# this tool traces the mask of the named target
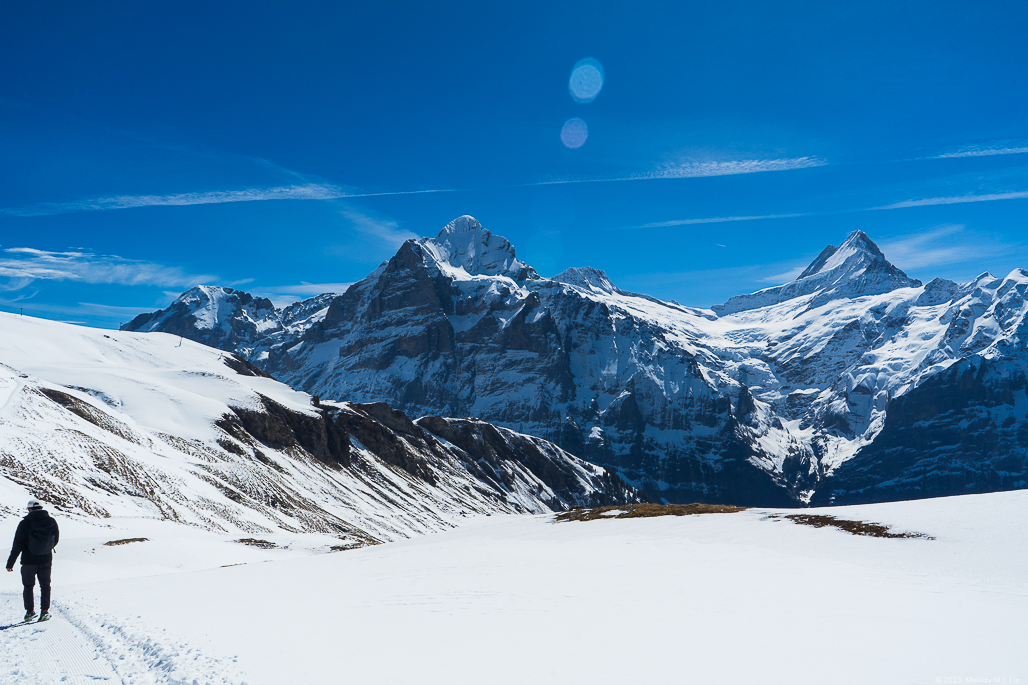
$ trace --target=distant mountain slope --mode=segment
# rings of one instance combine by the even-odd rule
[[[448,527],[469,513],[541,512],[638,500],[620,480],[542,440],[477,423],[475,429],[489,435],[493,452],[485,454],[463,440],[468,450],[433,433],[453,434],[448,419],[432,418],[417,425],[384,404],[313,403],[308,395],[289,389],[238,357],[169,335],[110,332],[0,313],[0,475],[65,513],[105,518],[112,515],[160,517],[216,530],[256,533],[284,530],[336,533],[350,544],[389,540]],[[4,503],[4,513],[13,513],[22,503]]]
[[[166,309],[137,316],[124,326],[123,330],[145,332],[158,331],[182,336],[209,346],[241,353],[247,357],[260,357],[262,352],[280,342],[296,338],[324,318],[329,305],[336,295],[332,293],[322,294],[283,308],[276,308],[269,300],[229,288],[201,285],[186,291]]]
[[[1025,364],[1026,271],[1016,270],[1002,280],[987,273],[967,285],[939,279],[923,285],[896,268],[864,233],[856,230],[838,248],[830,246],[793,282],[734,298],[712,310],[694,309],[621,290],[601,271],[583,266],[547,280],[516,258],[513,247],[469,217],[459,217],[433,238],[406,241],[392,258],[331,302],[321,320],[301,332],[258,338],[256,344],[224,347],[238,352],[293,387],[325,397],[387,402],[412,415],[473,416],[553,441],[574,454],[611,467],[656,498],[770,505],[869,498],[892,499],[1024,486],[1024,449],[1017,432],[983,422],[981,429],[996,437],[979,454],[962,456],[975,478],[931,479],[924,474],[945,467],[951,451],[923,443],[893,447],[927,452],[907,469],[875,455],[878,435],[905,436],[900,400],[954,365],[1004,359],[1008,369]],[[878,480],[922,484],[913,488],[871,487]],[[1003,373],[995,372],[982,383],[998,383]],[[952,412],[976,412],[969,404]]]
[[[779,304],[798,297],[812,295],[811,306],[842,298],[850,298],[890,292],[898,289],[922,286],[921,282],[907,277],[905,273],[887,261],[880,249],[862,231],[855,231],[840,247],[828,246],[800,275],[795,281],[749,294],[733,297],[724,304],[712,307],[720,316]]]

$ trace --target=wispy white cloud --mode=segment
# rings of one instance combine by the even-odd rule
[[[226,191],[215,191],[157,195],[124,195],[54,203],[42,203],[20,207],[0,208],[0,214],[29,217],[93,211],[105,211],[160,206],[184,206],[244,202],[284,200],[332,200],[337,199],[448,192],[454,192],[449,189],[438,189],[403,191],[367,192],[327,184],[308,183],[296,185]]]
[[[120,324],[130,320],[138,314],[155,310],[155,306],[120,306],[81,302],[63,305],[37,301],[29,297],[24,298],[10,299],[0,298],[0,310],[16,314],[23,312],[25,316],[40,317],[75,324],[86,324],[114,329]]]
[[[918,269],[966,262],[972,260],[979,262],[984,259],[1002,256],[1013,250],[1017,246],[982,235],[967,233],[963,225],[953,224],[938,226],[926,231],[883,241],[879,245],[889,261],[904,269]]]
[[[907,200],[883,206],[870,208],[870,210],[887,210],[926,206],[1007,200],[1028,199],[1028,191],[1016,191],[1012,192],[983,194],[972,194],[956,196],[933,197]]]
[[[860,208],[818,212],[710,217],[676,219],[650,223],[629,227],[634,229],[651,228],[662,228],[687,225],[717,223],[740,221],[753,221],[802,217],[823,216],[858,213],[872,211],[893,210],[926,206],[1024,199],[1028,199],[1028,191],[1014,191],[1001,193],[936,197],[906,200],[882,206]]]
[[[735,216],[713,217],[680,219],[643,224],[631,228],[660,228],[687,225],[717,223],[743,221],[747,221],[771,219],[792,218],[806,216],[810,216],[811,214],[798,213],[787,214],[751,215]]]
[[[149,285],[164,287],[190,287],[199,283],[217,281],[217,276],[206,274],[192,274],[178,267],[137,260],[132,260],[112,255],[99,255],[84,251],[53,252],[24,247],[6,248],[0,258],[0,279],[7,280],[0,288],[6,290],[17,290],[25,287],[35,280],[71,281],[94,284]]]
[[[148,207],[175,207],[226,203],[291,200],[322,201],[356,198],[462,192],[462,189],[445,188],[370,192],[355,188],[322,183],[305,182],[282,186],[167,194],[121,195],[83,199],[61,202],[47,202],[17,207],[0,207],[0,214],[25,217],[44,216],[80,212],[108,211]],[[627,175],[593,179],[566,178],[530,183],[522,186],[554,185],[576,183],[593,183],[718,176],[792,170],[826,165],[828,161],[808,156],[795,158],[738,160],[697,162],[692,160],[662,164],[647,172]],[[302,180],[303,175],[287,170],[283,170]]]
[[[823,166],[829,163],[825,159],[809,156],[794,158],[737,160],[699,162],[690,160],[681,162],[663,164],[652,171],[639,176],[639,178],[689,178],[758,173],[777,171],[785,171]]]
[[[256,288],[250,291],[252,294],[268,298],[278,307],[283,307],[293,303],[319,295],[327,293],[342,294],[352,283],[343,282],[325,283],[315,283],[301,282],[300,284],[279,286],[263,287]]]
[[[1028,145],[997,145],[995,146],[967,146],[954,151],[940,154],[933,156],[932,159],[976,157],[1000,155],[1021,154],[1028,153]]]
[[[90,211],[105,211],[156,206],[182,206],[275,200],[325,200],[343,197],[341,189],[331,186],[315,184],[299,185],[226,191],[199,192],[162,195],[125,195],[57,203],[42,203],[25,207],[0,209],[0,213],[19,216],[37,216]]]
[[[350,282],[310,283],[302,280],[299,284],[258,288],[253,291],[254,294],[261,293],[267,293],[272,295],[291,294],[298,294],[304,297],[310,297],[326,293],[330,293],[341,294],[354,283]]]
[[[368,236],[375,238],[392,248],[397,248],[408,239],[418,239],[418,235],[408,230],[400,228],[399,224],[396,220],[376,217],[366,214],[355,209],[349,207],[341,210],[341,214],[349,220],[358,231]]]
[[[806,267],[802,265],[791,268],[787,271],[781,273],[768,276],[757,279],[760,283],[766,283],[774,285],[788,283],[797,279]]]
[[[72,313],[78,313],[83,312],[99,314],[109,316],[120,316],[127,320],[130,320],[143,311],[152,311],[152,309],[132,306],[108,305],[104,304],[84,302],[78,302],[78,309],[71,310]]]
[[[828,160],[808,156],[798,158],[735,160],[699,162],[692,160],[663,163],[648,171],[639,173],[596,178],[576,178],[568,177],[556,178],[525,184],[520,187],[589,183],[606,183],[663,179],[710,177],[780,171],[787,171],[828,165]]]

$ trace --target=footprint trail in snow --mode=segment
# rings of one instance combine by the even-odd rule
[[[61,614],[56,606],[52,619],[42,623],[14,624],[0,632],[0,650],[4,655],[3,664],[0,668],[0,684],[49,683],[67,683],[71,684],[104,682],[121,683],[111,665],[87,638]],[[23,612],[20,595],[5,593],[0,596],[0,616],[17,617]]]
[[[206,656],[196,649],[163,633],[154,635],[143,626],[127,622],[123,626],[82,607],[54,602],[51,621],[19,624],[16,617],[22,612],[20,593],[0,593],[0,615],[16,618],[0,631],[0,653],[4,654],[0,668],[0,685],[51,684],[110,683],[120,685],[194,685],[200,683],[215,685],[247,685],[238,673],[225,672],[227,664]]]

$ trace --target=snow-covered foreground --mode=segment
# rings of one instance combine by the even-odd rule
[[[769,510],[672,518],[553,523],[552,516],[480,516],[459,529],[347,552],[317,554],[312,535],[276,540],[291,550],[254,550],[208,532],[152,521],[116,520],[111,532],[76,522],[67,532],[55,564],[56,619],[47,624],[0,629],[0,683],[96,682],[131,683],[627,683],[644,682],[847,683],[1028,682],[1025,618],[1028,613],[1028,491],[803,512],[874,521],[935,536],[934,540],[857,537],[833,528],[818,529],[768,517]],[[13,621],[21,614],[16,574],[2,574],[0,610]],[[132,532],[151,541],[104,548],[100,541]],[[2,524],[13,532],[13,517]]]

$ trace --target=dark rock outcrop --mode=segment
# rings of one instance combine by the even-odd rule
[[[582,481],[581,469],[575,469],[567,454],[556,448],[552,443],[472,419],[451,419],[439,417],[423,417],[416,422],[418,426],[463,450],[470,459],[465,462],[470,471],[499,489],[511,490],[515,487],[514,475],[510,470],[511,464],[523,467],[556,495],[550,501],[554,507],[563,507],[567,502],[584,508],[641,501],[638,493],[608,471],[597,472],[599,489]]]

